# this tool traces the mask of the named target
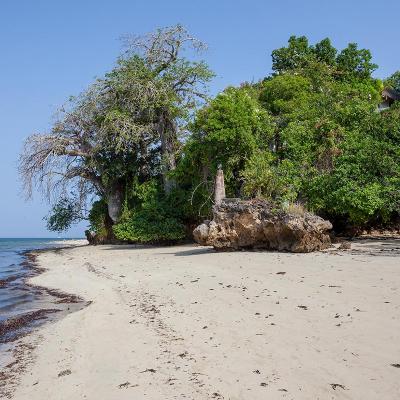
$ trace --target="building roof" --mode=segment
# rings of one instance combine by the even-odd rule
[[[396,101],[400,100],[400,92],[394,89],[388,88],[387,88],[382,91],[382,97]]]

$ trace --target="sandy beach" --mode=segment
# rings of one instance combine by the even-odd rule
[[[310,254],[251,252],[215,253],[212,249],[189,245],[171,247],[103,246],[85,246],[39,254],[38,263],[48,270],[33,279],[32,283],[68,292],[91,302],[89,306],[58,321],[47,324],[20,341],[22,355],[13,398],[17,400],[68,399],[226,399],[235,400],[252,399],[400,399],[400,240],[386,240],[360,240],[348,251],[329,251]]]

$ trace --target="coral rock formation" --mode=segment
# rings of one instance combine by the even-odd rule
[[[310,252],[324,249],[330,247],[331,241],[328,232],[332,227],[331,223],[309,212],[299,213],[292,213],[276,209],[270,203],[260,200],[252,200],[244,201],[237,199],[224,199],[220,204],[213,207],[213,220],[204,222],[194,230],[193,235],[196,241],[202,245],[212,246],[217,250],[236,250],[250,248],[260,248],[274,250],[296,252]]]

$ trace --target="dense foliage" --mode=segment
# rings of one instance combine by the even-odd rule
[[[86,191],[95,197],[89,216],[91,230],[103,237],[134,242],[169,243],[186,238],[189,226],[210,215],[215,172],[221,164],[225,173],[227,195],[233,197],[262,197],[286,205],[296,203],[330,219],[338,229],[348,225],[363,227],[390,223],[399,218],[400,200],[400,102],[383,111],[377,111],[384,87],[400,91],[400,71],[382,82],[371,75],[377,69],[369,50],[361,49],[353,42],[339,52],[327,38],[312,46],[306,37],[290,37],[288,45],[272,52],[273,73],[259,82],[228,88],[211,100],[206,98],[206,84],[213,75],[203,61],[189,61],[178,51],[185,42],[196,48],[201,47],[181,26],[161,30],[135,43],[119,60],[115,68],[74,101],[74,107],[53,129],[51,139],[58,138],[53,147],[35,140],[29,150],[48,149],[55,158],[65,157],[69,168],[64,173],[66,177],[79,177],[77,199],[63,200],[57,204],[48,220],[49,229],[59,230],[67,227],[79,217],[79,206]],[[40,171],[39,180],[48,174],[48,164],[30,165],[32,157],[27,157],[28,163],[22,164],[31,179]]]
[[[192,137],[186,146],[182,161],[193,182],[197,182],[214,173],[216,164],[222,162],[227,179],[229,195],[254,197],[259,196],[285,203],[300,202],[310,209],[329,218],[340,228],[348,224],[359,227],[390,222],[398,217],[400,201],[400,141],[399,106],[395,105],[383,112],[377,112],[384,83],[371,76],[376,67],[369,51],[351,43],[339,53],[333,46],[328,38],[311,47],[305,37],[290,37],[288,46],[273,51],[273,74],[257,84],[246,84],[239,88],[229,88],[198,113],[192,128]],[[399,73],[395,74],[385,82],[386,87],[399,88]],[[240,101],[248,102],[241,109]]]
[[[123,212],[119,223],[113,227],[116,239],[135,242],[166,243],[175,241],[180,239],[184,239],[186,235],[185,228],[179,218],[181,214],[178,209],[172,206],[171,195],[165,196],[155,179],[141,184],[135,183],[127,192],[127,198],[124,204]]]

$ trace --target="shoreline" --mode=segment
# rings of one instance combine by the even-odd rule
[[[400,392],[399,365],[400,281],[398,261],[400,243],[399,239],[385,240],[362,240],[352,242],[352,250],[301,254],[257,252],[216,253],[212,249],[189,245],[158,247],[127,245],[107,245],[71,248],[57,252],[44,252],[38,256],[38,264],[46,270],[31,280],[33,284],[69,293],[91,302],[90,306],[69,314],[53,323],[45,324],[21,340],[30,355],[25,361],[25,370],[19,373],[13,398],[17,400],[51,398],[68,399],[74,398],[123,399],[139,398],[158,399],[189,398],[196,399],[307,399],[311,398],[354,399],[396,399]]]
[[[40,254],[47,252],[53,252],[74,247],[78,247],[81,245],[75,242],[70,245],[62,247],[47,247],[38,249],[24,250],[19,253],[24,259],[19,263],[20,267],[26,269],[26,271],[22,278],[20,289],[33,291],[40,294],[41,298],[40,303],[40,308],[33,310],[21,311],[14,316],[9,317],[0,323],[0,353],[4,355],[0,363],[0,375],[1,379],[0,388],[0,396],[9,397],[12,392],[12,383],[16,378],[16,374],[20,374],[24,370],[24,366],[22,361],[34,347],[21,342],[29,341],[28,336],[43,325],[47,323],[53,323],[62,318],[69,313],[74,312],[90,304],[79,297],[58,290],[30,283],[32,279],[38,276],[47,270],[38,264],[37,259]],[[20,278],[20,276],[12,276],[1,281],[2,288]]]
[[[35,277],[45,272],[45,268],[41,267],[36,260],[41,253],[47,252],[63,250],[71,248],[71,246],[55,248],[50,247],[46,248],[22,251],[21,254],[24,259],[19,265],[27,270],[26,274],[22,277],[22,283],[23,287],[39,291],[44,298],[47,297],[47,301],[49,305],[53,304],[57,305],[62,304],[72,304],[83,303],[83,300],[76,296],[65,293],[59,290],[52,289],[42,286],[30,284],[30,280]],[[47,314],[51,314],[61,312],[69,311],[68,305],[66,305],[67,309],[53,308],[47,308],[43,307],[33,311],[22,312],[14,317],[10,317],[0,323],[0,345],[12,342],[30,333],[31,330],[40,325],[35,325],[35,322],[50,319]],[[2,287],[15,280],[21,278],[18,276],[16,277],[12,276],[1,281]],[[79,247],[79,245],[75,244],[72,247]]]

